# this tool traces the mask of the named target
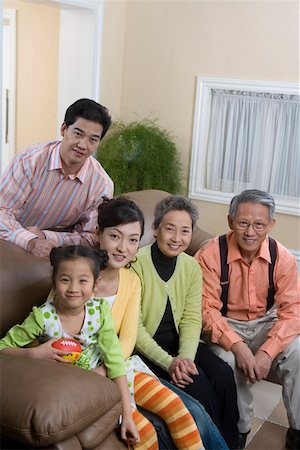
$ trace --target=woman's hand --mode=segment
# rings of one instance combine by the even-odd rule
[[[173,358],[173,360],[168,369],[168,372],[174,385],[178,387],[183,388],[189,384],[193,382],[192,375],[199,374],[195,364],[191,359],[179,357]]]
[[[121,425],[121,438],[126,441],[129,439],[131,444],[133,445],[141,441],[140,440],[140,439],[138,430],[133,420],[131,411],[127,414],[123,414]]]
[[[36,347],[28,348],[28,356],[39,359],[44,359],[52,361],[62,362],[63,363],[72,364],[71,360],[64,359],[63,356],[70,354],[69,352],[61,350],[55,349],[52,345],[56,340],[57,342],[57,338],[52,338],[46,342]]]
[[[198,375],[199,373],[196,365],[192,359],[187,358],[183,358],[182,360],[185,366],[185,370],[188,371],[189,374],[194,375]]]

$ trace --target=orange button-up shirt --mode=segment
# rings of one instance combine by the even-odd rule
[[[227,233],[228,251],[227,262],[229,266],[229,284],[227,317],[242,321],[248,321],[263,317],[266,313],[266,302],[269,285],[268,267],[271,260],[268,245],[268,238],[262,243],[259,253],[250,266],[242,257],[232,232]],[[269,333],[266,342],[259,348],[267,353],[273,360],[300,332],[300,282],[295,257],[284,247],[276,241],[277,247],[277,256],[274,271],[275,301],[278,319]],[[217,343],[229,351],[233,344],[242,340],[240,336],[230,328],[226,317],[222,316],[220,311],[222,307],[220,282],[221,272],[220,251],[217,237],[210,241],[196,253],[195,257],[201,266],[203,274],[203,330],[211,335],[212,342]]]

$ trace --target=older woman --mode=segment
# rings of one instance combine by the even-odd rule
[[[238,414],[235,383],[233,373],[230,367],[208,349],[204,343],[199,342],[201,325],[202,273],[195,259],[184,253],[191,241],[193,227],[197,218],[197,210],[189,200],[180,196],[169,196],[158,203],[155,210],[153,227],[156,240],[153,245],[140,249],[137,255],[137,260],[132,265],[132,269],[139,275],[142,287],[141,311],[136,346],[137,352],[156,375],[169,381],[195,398],[204,406],[220,430],[229,447],[233,449],[238,448],[238,431],[237,426]]]

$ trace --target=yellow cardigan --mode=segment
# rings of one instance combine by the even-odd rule
[[[137,334],[139,312],[140,308],[141,290],[141,285],[139,277],[133,272],[125,268],[121,268],[119,272],[119,284],[117,294],[111,310],[111,312],[115,325],[115,327],[123,353],[124,359],[127,359],[132,353],[136,342]]]

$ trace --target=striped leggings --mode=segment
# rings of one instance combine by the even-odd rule
[[[173,440],[177,448],[181,450],[198,450],[203,448],[202,441],[198,430],[193,418],[178,395],[162,384],[159,380],[155,379],[148,374],[137,372],[134,379],[134,394],[136,403],[140,406],[156,414],[162,418],[168,427]],[[148,419],[141,414],[137,409],[133,409],[133,418],[140,434],[140,442],[134,446],[135,450],[158,450],[158,444],[156,432],[154,427]]]

